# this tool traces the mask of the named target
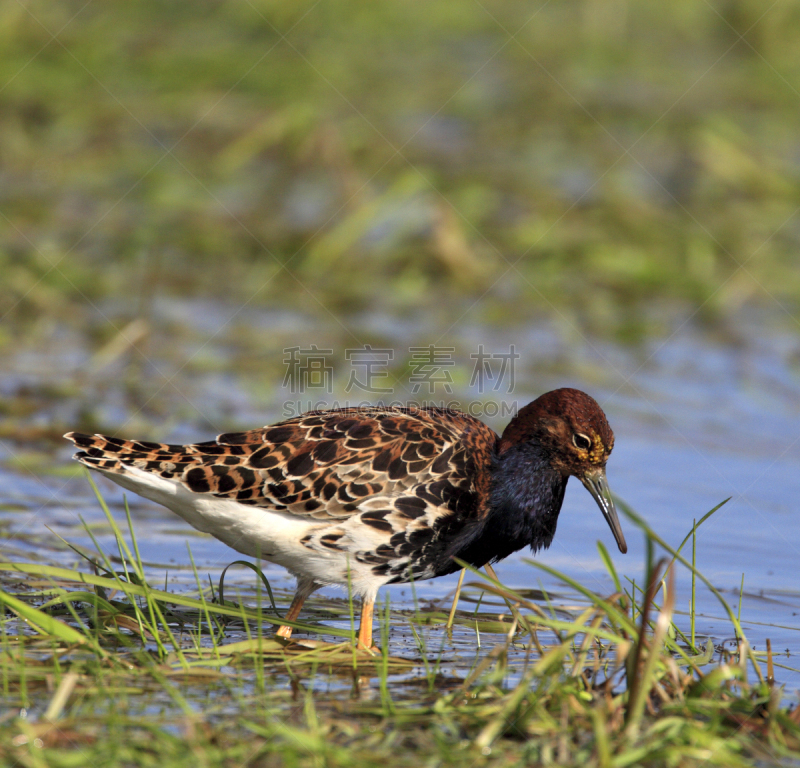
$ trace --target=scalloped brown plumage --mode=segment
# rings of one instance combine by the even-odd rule
[[[596,401],[578,390],[563,389],[548,393],[521,410],[501,438],[480,420],[454,409],[375,407],[310,412],[263,429],[221,435],[214,441],[190,445],[172,445],[74,433],[64,435],[82,449],[74,458],[126,488],[170,508],[195,527],[209,533],[246,555],[267,559],[284,566],[298,577],[298,590],[285,619],[294,622],[306,597],[322,584],[350,584],[355,594],[365,598],[358,644],[371,648],[372,605],[381,584],[430,578],[457,570],[456,557],[480,566],[526,546],[549,546],[568,475],[577,474],[599,502],[623,551],[624,544],[602,470],[613,445],[613,433]],[[503,468],[519,461],[529,469],[505,479]],[[535,503],[515,500],[528,486],[537,488]],[[291,626],[280,627],[279,635],[290,637]],[[575,444],[575,434],[588,441],[586,447]],[[593,488],[586,476],[600,478]]]

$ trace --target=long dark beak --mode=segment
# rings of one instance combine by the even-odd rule
[[[619,549],[622,554],[627,553],[627,545],[618,518],[616,510],[607,481],[605,469],[599,469],[593,472],[588,472],[579,478],[584,485],[594,498],[601,510],[612,531]]]

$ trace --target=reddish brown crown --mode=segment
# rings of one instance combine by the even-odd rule
[[[614,436],[603,411],[594,399],[582,391],[569,388],[562,388],[545,393],[521,410],[504,430],[499,446],[501,454],[514,444],[534,440],[549,450],[552,456],[552,466],[565,474],[577,474],[576,469],[592,465],[604,466],[614,444]]]

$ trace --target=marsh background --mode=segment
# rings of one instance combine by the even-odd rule
[[[0,2],[0,524],[7,557],[76,562],[54,534],[86,544],[79,513],[109,542],[100,511],[60,435],[71,428],[161,440],[190,441],[278,420],[287,401],[285,348],[331,349],[332,399],[345,400],[350,368],[345,349],[391,348],[392,399],[411,399],[412,347],[452,347],[453,398],[466,402],[523,404],[550,387],[568,385],[586,389],[602,403],[618,436],[608,475],[613,489],[675,545],[714,503],[733,497],[700,533],[698,564],[736,604],[745,571],[742,615],[756,643],[771,635],[774,649],[797,652],[800,605],[796,504],[800,494],[798,299],[800,295],[800,3],[746,0],[474,2],[107,2]],[[583,488],[570,486],[554,546],[542,557],[602,591],[611,591],[594,546],[610,532]],[[188,536],[201,570],[217,571],[236,556],[155,506],[131,500],[145,560],[158,564],[185,563]],[[519,352],[513,391],[479,391],[469,384],[480,344],[490,353]],[[519,587],[540,581],[517,557],[500,566],[501,577]],[[641,544],[631,532],[629,560],[615,555],[619,569],[641,568]],[[451,579],[419,585],[420,595],[437,600],[453,587]],[[119,511],[122,496],[107,483],[102,489]],[[710,607],[702,630],[713,635],[716,615]],[[289,586],[277,568],[268,575]]]

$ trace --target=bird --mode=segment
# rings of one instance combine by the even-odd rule
[[[614,445],[614,433],[595,399],[579,389],[561,388],[545,393],[518,411],[500,435],[476,417],[451,407],[367,406],[311,411],[263,428],[219,435],[215,440],[185,446],[71,432],[64,435],[80,449],[73,458],[125,488],[170,509],[195,528],[210,534],[242,554],[282,565],[297,578],[297,590],[277,635],[288,640],[306,598],[323,585],[346,585],[363,601],[356,647],[371,650],[374,603],[380,586],[434,578],[460,570],[464,562],[478,568],[498,561],[527,546],[534,552],[551,545],[569,477],[577,477],[597,502],[622,554],[627,547],[607,481],[606,464]]]

